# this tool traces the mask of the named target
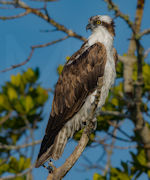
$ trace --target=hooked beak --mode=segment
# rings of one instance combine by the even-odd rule
[[[86,29],[86,31],[90,29],[91,29],[91,24],[87,24]]]

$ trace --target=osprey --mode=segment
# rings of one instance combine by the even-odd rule
[[[52,107],[50,117],[46,128],[45,135],[43,139],[38,157],[36,163],[35,167],[38,167],[44,164],[47,160],[51,158],[56,160],[60,158],[63,152],[68,139],[73,136],[75,132],[85,127],[87,121],[90,113],[91,106],[94,101],[97,90],[97,83],[100,78],[101,82],[101,93],[99,102],[97,107],[101,108],[104,103],[107,96],[110,88],[114,82],[116,74],[115,66],[117,59],[117,53],[113,46],[113,40],[115,35],[114,24],[113,20],[109,16],[103,15],[97,15],[89,18],[89,23],[86,27],[86,29],[90,29],[92,33],[88,39],[81,47],[77,52],[72,55],[65,65],[56,85]]]

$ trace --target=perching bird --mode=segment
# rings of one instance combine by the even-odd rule
[[[56,85],[52,107],[50,116],[45,133],[38,156],[35,167],[38,167],[44,164],[48,159],[52,159],[56,160],[60,158],[63,152],[68,139],[73,136],[75,132],[83,128],[84,128],[90,114],[91,105],[94,101],[97,89],[97,83],[99,78],[102,82],[100,100],[97,107],[101,108],[104,104],[110,88],[114,82],[116,74],[115,66],[117,59],[117,53],[113,46],[113,42],[115,34],[114,26],[114,22],[109,16],[103,15],[98,15],[90,18],[89,23],[86,27],[86,29],[90,29],[92,33],[88,39],[81,47],[77,52],[72,55],[65,65]]]

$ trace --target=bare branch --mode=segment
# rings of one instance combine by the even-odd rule
[[[0,72],[1,73],[6,72],[19,67],[24,65],[29,62],[33,54],[33,49],[32,49],[27,59],[21,63],[14,65],[12,65],[12,66],[1,71]]]
[[[0,149],[14,150],[16,150],[24,148],[31,146],[33,146],[41,143],[41,140],[37,140],[37,141],[32,142],[28,144],[18,145],[8,145],[0,143]]]
[[[9,118],[11,116],[12,112],[9,112],[8,114],[1,119],[0,120],[0,126],[6,122]]]
[[[13,1],[10,1],[0,0],[0,4],[7,5],[14,5],[17,4]]]
[[[116,17],[119,17],[125,21],[129,26],[132,30],[134,33],[134,25],[132,21],[130,20],[128,15],[122,13],[116,4],[111,1],[113,0],[104,0],[108,5],[108,9],[113,10],[115,13]]]
[[[97,116],[98,114],[102,116],[106,116],[110,115],[115,116],[122,118],[129,118],[130,116],[126,114],[118,112],[119,111],[98,111],[98,112]]]
[[[48,47],[49,46],[57,43],[67,39],[68,38],[70,37],[68,36],[66,36],[64,37],[54,41],[43,44],[39,45],[35,45],[30,48],[34,49],[39,48]]]
[[[132,143],[133,141],[134,140],[129,140],[116,136],[115,137],[112,133],[108,132],[106,133],[112,137],[116,138],[116,139],[121,141],[128,142]]]
[[[13,19],[20,18],[29,14],[31,12],[27,10],[23,13],[21,13],[17,15],[7,17],[5,16],[0,16],[0,19],[3,20],[9,20]]]
[[[117,149],[133,149],[138,147],[138,145],[124,146],[113,145],[113,149],[114,148]],[[95,142],[102,145],[110,147],[111,146],[112,146],[111,144],[107,144],[103,142],[105,141],[101,140],[94,140],[94,142]],[[90,147],[95,147],[95,145],[91,145]],[[115,136],[114,135],[114,137],[115,137]]]
[[[140,33],[139,36],[142,37],[142,36],[150,34],[150,28],[148,29],[147,29]]]
[[[144,58],[146,58],[150,52],[150,48],[148,48],[144,53]]]
[[[68,29],[63,25],[61,25],[61,24],[57,22],[49,16],[47,9],[45,7],[44,9],[46,13],[47,14],[42,13],[40,10],[33,8],[32,8],[29,6],[24,2],[20,0],[18,1],[17,2],[18,7],[29,11],[31,13],[41,18],[53,26],[58,30],[63,32],[69,36],[72,37],[76,38],[82,41],[86,41],[86,40],[83,36],[79,35],[73,31],[69,29]],[[6,1],[0,0],[1,5],[2,4],[9,5],[14,5],[15,7],[16,3],[11,1]]]
[[[14,65],[12,65],[12,66],[1,71],[0,72],[1,73],[6,72],[19,67],[24,65],[29,62],[31,58],[33,55],[35,49],[37,48],[41,48],[49,46],[55,44],[64,40],[68,38],[68,36],[66,36],[64,37],[59,39],[51,42],[40,45],[37,45],[31,46],[31,51],[27,59],[21,63]]]
[[[111,156],[113,152],[115,141],[116,140],[113,136],[112,141],[109,148],[106,148],[107,156],[107,161],[104,171],[104,175],[106,175],[109,170],[109,169],[111,165]],[[115,126],[113,131],[113,135],[116,136],[117,132],[117,126],[118,126],[116,121]]]

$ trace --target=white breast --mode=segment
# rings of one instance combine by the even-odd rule
[[[115,63],[113,53],[113,38],[111,34],[103,27],[101,27],[89,37],[89,42],[88,40],[89,46],[90,46],[97,42],[99,42],[103,44],[106,47],[107,59],[104,72],[103,85],[102,87],[100,100],[98,106],[100,109],[104,104],[109,92],[109,90],[114,82],[116,76]],[[95,98],[96,91],[91,95],[91,99]]]

